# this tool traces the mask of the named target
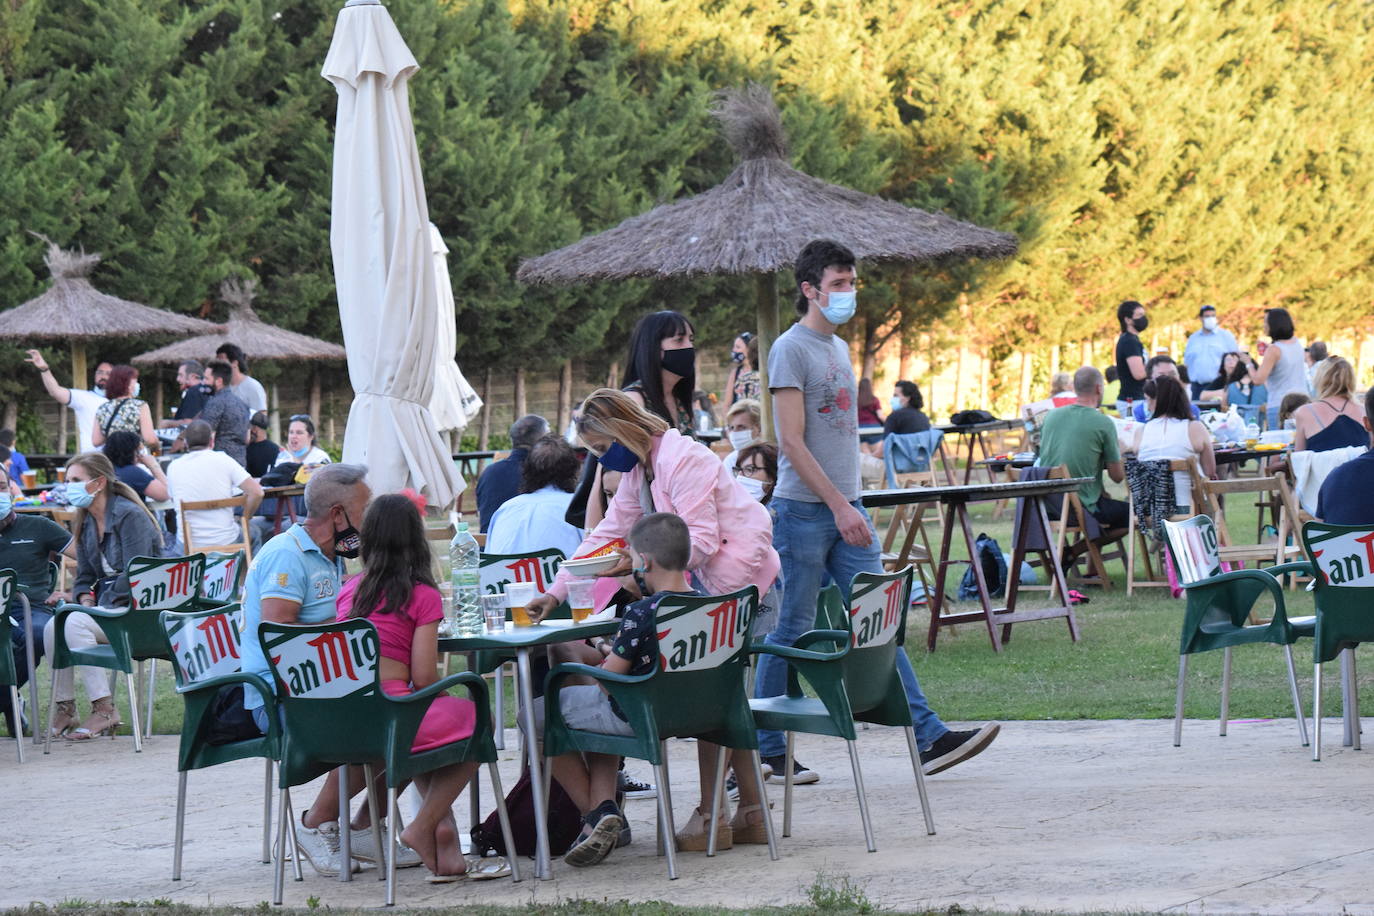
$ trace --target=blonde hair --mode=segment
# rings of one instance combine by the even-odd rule
[[[588,433],[606,437],[620,443],[636,454],[647,475],[651,477],[650,456],[653,438],[667,431],[669,426],[663,419],[647,411],[622,391],[606,388],[595,390],[583,403],[577,426],[578,434],[584,437]]]
[[[1353,399],[1355,395],[1355,373],[1349,361],[1341,357],[1329,357],[1321,362],[1314,374],[1313,383],[1318,399],[1337,396],[1347,399]]]
[[[87,473],[91,479],[102,478],[106,480],[107,499],[121,497],[131,501],[143,510],[150,522],[157,528],[156,519],[143,500],[132,487],[118,480],[113,464],[107,456],[100,452],[87,452],[74,457],[67,463],[66,468],[79,467]],[[83,508],[78,510],[73,530],[80,533],[89,510]]]
[[[740,399],[733,404],[727,412],[725,418],[727,422],[736,415],[742,413],[748,413],[755,427],[761,427],[761,406],[759,401],[755,399]]]

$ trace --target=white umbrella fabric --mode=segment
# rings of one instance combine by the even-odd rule
[[[440,432],[450,431],[461,432],[480,411],[484,402],[465,378],[456,361],[457,340],[454,298],[446,258],[448,249],[437,228],[432,222],[429,226],[438,299],[436,343],[436,369],[433,392],[429,405],[430,412]]]
[[[340,314],[354,398],[350,411],[343,450],[344,461],[367,463],[375,492],[391,492],[410,486],[423,493],[431,505],[447,508],[465,487],[429,413],[436,356],[435,324],[438,299],[433,268],[427,203],[409,107],[407,83],[419,66],[386,10],[375,0],[348,0],[340,13],[322,74],[338,91],[330,237]]]

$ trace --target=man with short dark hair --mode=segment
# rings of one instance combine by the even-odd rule
[[[1178,381],[1182,384],[1177,364],[1173,358],[1163,353],[1150,358],[1146,365],[1148,381],[1164,377],[1171,377]],[[1131,416],[1138,422],[1144,423],[1150,419],[1145,399],[1134,403]],[[1200,419],[1200,411],[1196,405],[1190,403],[1190,409],[1193,420]]]
[[[500,506],[488,521],[486,551],[497,554],[527,553],[550,547],[560,548],[566,557],[574,557],[584,538],[581,530],[567,523],[565,515],[575,489],[581,465],[572,446],[560,435],[550,434],[541,438],[531,447],[522,467],[521,493]]]
[[[1148,317],[1142,304],[1134,300],[1125,300],[1118,305],[1117,316],[1121,332],[1115,345],[1115,361],[1120,385],[1117,404],[1118,413],[1122,417],[1128,417],[1131,403],[1144,400],[1143,383],[1148,377],[1144,356],[1144,347],[1139,335],[1148,327]]]
[[[241,465],[246,465],[246,439],[251,413],[249,407],[233,393],[229,385],[232,374],[232,366],[222,361],[212,361],[208,367],[213,394],[206,402],[197,419],[207,422],[213,432],[214,448],[227,454]]]
[[[1328,524],[1374,526],[1374,437],[1374,386],[1365,393],[1363,425],[1371,435],[1372,449],[1333,469],[1322,484],[1319,494],[1316,517]]]
[[[251,477],[262,478],[281,456],[281,447],[268,438],[269,417],[265,411],[257,411],[250,419],[248,444],[246,450],[246,467]]]
[[[1185,346],[1184,361],[1190,382],[1192,399],[1197,400],[1220,372],[1224,355],[1238,350],[1236,339],[1228,330],[1220,327],[1216,309],[1212,304],[1201,306],[1199,313],[1201,328],[1190,335]]]
[[[883,573],[878,536],[861,502],[856,380],[847,343],[834,332],[856,312],[856,264],[852,252],[834,241],[816,240],[803,247],[795,266],[798,322],[781,335],[769,350],[767,378],[774,397],[774,418],[780,454],[778,477],[769,508],[773,518],[774,545],[781,559],[783,588],[778,621],[765,641],[774,646],[792,646],[800,635],[813,627],[820,588],[828,580],[839,587],[847,602],[853,576],[860,572]],[[905,652],[896,653],[896,666],[912,715],[924,773],[935,773],[968,759],[985,749],[999,732],[996,722],[971,731],[950,731],[929,706]],[[760,657],[756,696],[779,696],[786,692],[787,665],[779,656]],[[784,777],[785,743],[781,732],[764,731],[759,734],[760,751],[778,780]],[[794,780],[814,783],[819,776],[793,759]]]
[[[230,342],[224,342],[216,352],[216,359],[226,362],[231,366],[230,387],[234,394],[248,406],[251,412],[268,410],[267,394],[261,383],[249,375],[246,355],[240,347]]]
[[[181,400],[175,411],[174,418],[159,420],[159,428],[185,427],[200,414],[206,402],[213,394],[213,388],[203,380],[205,368],[200,361],[192,359],[183,361],[178,367],[176,378],[181,394]]]
[[[487,531],[493,517],[500,506],[521,492],[522,466],[532,446],[549,432],[548,422],[541,416],[532,414],[521,417],[510,426],[511,451],[507,458],[489,464],[478,479],[476,486],[480,531]]]
[[[1119,483],[1126,478],[1120,454],[1116,426],[1100,409],[1104,387],[1103,376],[1095,367],[1085,366],[1074,373],[1075,403],[1047,412],[1041,426],[1038,465],[1044,467],[1067,466],[1070,477],[1092,479],[1079,489],[1079,498],[1085,510],[1107,529],[1125,528],[1128,524],[1128,503],[1105,496],[1101,476],[1104,468],[1113,481]]]
[[[43,630],[53,615],[48,603],[52,596],[49,563],[63,555],[75,559],[76,541],[63,526],[42,515],[17,513],[13,511],[13,500],[8,488],[0,488],[0,569],[13,569],[17,576],[16,589],[9,606],[10,616],[15,625],[11,632],[12,649],[18,686],[25,685],[32,673],[28,668],[26,645],[33,645],[35,666],[42,657],[44,651]],[[8,691],[0,691],[0,709],[6,718],[11,736],[17,734],[18,724],[13,720]],[[31,630],[25,631],[21,595],[28,600],[31,613]]]

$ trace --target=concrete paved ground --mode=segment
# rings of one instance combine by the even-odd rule
[[[771,864],[764,847],[741,847],[709,860],[701,853],[680,856],[680,880],[670,883],[653,849],[654,802],[627,802],[636,841],[598,867],[578,870],[555,861],[555,880],[428,886],[422,869],[400,870],[398,903],[410,906],[461,905],[478,899],[515,905],[571,898],[658,899],[701,905],[801,903],[818,872],[849,876],[876,904],[897,909],[962,907],[1001,910],[1374,914],[1374,752],[1341,748],[1338,720],[1326,727],[1326,759],[1316,764],[1297,742],[1293,720],[1233,722],[1230,737],[1218,738],[1213,722],[1188,722],[1181,750],[1171,747],[1171,723],[1162,721],[1012,722],[985,755],[928,780],[938,834],[925,836],[901,733],[877,727],[860,734],[860,745],[879,852],[865,853],[843,743],[801,736],[797,756],[824,776],[818,785],[799,787],[793,836],[781,843],[782,860]],[[271,868],[259,863],[262,766],[253,760],[192,774],[183,882],[170,881],[175,785],[175,737],[162,736],[135,755],[129,738],[62,744],[18,767],[9,741],[0,744],[6,827],[0,837],[0,907],[76,898],[111,901],[165,898],[193,904],[254,905],[271,897]],[[348,885],[307,870],[304,883],[287,882],[286,904],[300,906],[313,896],[326,906],[377,906],[384,890],[370,870]],[[694,805],[694,744],[672,741],[676,815],[681,825]],[[506,751],[502,776],[510,787],[517,769]],[[782,787],[771,788],[779,831]],[[307,786],[294,793],[298,809],[314,795]]]

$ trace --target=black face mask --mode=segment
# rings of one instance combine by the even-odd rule
[[[344,514],[347,527],[341,531],[335,530],[334,551],[336,555],[349,559],[357,558],[360,553],[360,536],[358,531],[352,524],[345,510]]]
[[[661,367],[679,377],[686,378],[694,374],[695,366],[695,350],[692,346],[687,348],[663,351],[661,358]]]
[[[1148,316],[1143,316],[1137,319],[1132,319],[1132,325],[1137,333],[1142,332],[1148,327],[1149,321]]]

